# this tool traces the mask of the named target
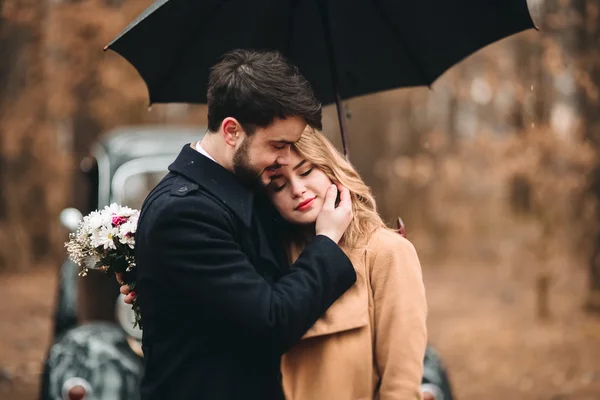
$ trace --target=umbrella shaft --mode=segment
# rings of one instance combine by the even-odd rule
[[[346,120],[338,88],[337,63],[334,50],[328,5],[327,0],[317,0],[321,16],[328,56],[328,60],[330,67],[330,72],[333,94],[335,99],[344,153],[347,159],[349,159],[349,152]]]
[[[347,160],[349,160],[349,149],[347,133],[348,132],[346,116],[344,111],[342,102],[340,97],[337,91],[335,95],[338,120],[340,128],[342,143],[344,154]]]

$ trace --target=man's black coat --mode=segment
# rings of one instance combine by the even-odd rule
[[[350,261],[337,245],[326,236],[316,236],[290,269],[281,251],[274,252],[267,237],[265,222],[256,211],[254,193],[239,181],[233,174],[187,145],[169,168],[169,174],[148,196],[142,208],[136,238],[137,278],[136,292],[143,320],[143,344],[145,371],[141,391],[143,400],[191,399],[212,400],[245,399],[283,399],[279,365],[281,355],[300,338],[336,299],[355,282],[356,276]]]

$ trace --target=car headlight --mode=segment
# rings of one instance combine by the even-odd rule
[[[62,396],[64,400],[82,400],[89,399],[92,393],[92,389],[89,382],[82,378],[76,377],[72,377],[65,381],[62,387]]]

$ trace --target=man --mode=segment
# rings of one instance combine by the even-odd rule
[[[287,268],[284,254],[274,254],[265,233],[265,223],[255,210],[253,188],[263,174],[267,178],[280,166],[287,164],[291,144],[299,139],[306,126],[321,129],[321,108],[309,84],[295,68],[275,52],[232,51],[211,70],[208,88],[208,131],[202,142],[185,146],[169,168],[169,173],[147,197],[142,207],[136,238],[137,282],[136,293],[143,320],[143,345],[145,369],[141,390],[142,400],[190,399],[215,400],[240,399],[283,399],[279,368],[281,355],[299,339],[337,298],[355,282],[356,276],[349,260],[337,245],[352,217],[349,192],[339,187],[339,205],[335,207],[337,191],[334,185],[327,194],[326,204],[317,221],[317,236],[291,268]]]

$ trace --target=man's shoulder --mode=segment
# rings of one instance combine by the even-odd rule
[[[201,203],[208,207],[220,207],[218,200],[209,192],[197,183],[183,175],[171,172],[165,176],[161,182],[151,191],[144,202],[143,208],[160,208],[175,205],[178,207],[185,206],[186,204],[195,205]]]
[[[148,224],[143,224],[148,227],[153,226],[154,223],[165,218],[175,218],[180,215],[185,215],[187,219],[193,216],[202,219],[202,215],[225,216],[229,214],[223,204],[209,192],[192,180],[182,175],[175,173],[169,173],[149,194],[144,202],[141,210],[140,223],[151,222]]]

